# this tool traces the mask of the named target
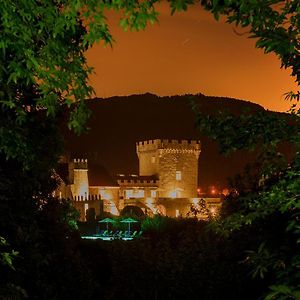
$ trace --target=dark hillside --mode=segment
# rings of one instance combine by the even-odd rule
[[[88,133],[78,137],[70,133],[66,133],[67,147],[73,157],[88,157],[91,164],[103,165],[113,176],[117,173],[138,173],[138,161],[135,148],[135,142],[150,139],[200,139],[202,143],[202,150],[199,161],[199,184],[203,187],[214,185],[221,186],[227,184],[227,178],[234,175],[242,170],[244,165],[254,157],[253,153],[238,152],[227,157],[221,156],[218,152],[218,145],[199,133],[195,126],[195,117],[190,107],[188,96],[159,97],[152,94],[146,94],[102,99],[89,100],[88,105],[93,112],[88,124],[90,128]],[[199,94],[194,97],[204,113],[212,114],[217,111],[225,109],[234,114],[238,114],[245,110],[255,111],[264,109],[260,106],[249,102],[229,98],[215,97],[210,97]]]

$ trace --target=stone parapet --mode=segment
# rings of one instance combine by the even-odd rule
[[[134,184],[138,185],[153,184],[157,184],[158,180],[154,179],[151,180],[147,179],[149,180],[144,179],[146,180],[140,179],[118,179],[117,181],[119,185],[130,185]]]
[[[143,141],[136,143],[137,151],[137,152],[142,151],[148,151],[160,149],[169,149],[188,150],[200,150],[201,146],[201,144],[200,140],[179,140],[171,139],[173,140],[167,139],[156,139],[152,140]]]
[[[86,159],[76,159],[76,158],[73,160],[74,164],[74,169],[88,169],[88,160]]]
[[[79,196],[75,195],[74,197],[73,195],[73,200],[76,201],[92,201],[99,200],[103,199],[101,197],[101,195],[89,195],[85,197],[86,196]]]

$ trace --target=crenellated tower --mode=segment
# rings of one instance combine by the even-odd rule
[[[74,200],[85,200],[89,199],[89,190],[88,169],[88,163],[87,159],[74,159],[72,163],[73,173],[73,184],[71,185],[71,189]]]
[[[144,141],[136,144],[136,149],[139,160],[139,172],[140,176],[149,176],[156,175],[159,180],[159,197],[164,198],[188,198],[197,197],[198,173],[198,160],[201,150],[201,145],[199,140],[164,140],[156,139],[154,140]]]

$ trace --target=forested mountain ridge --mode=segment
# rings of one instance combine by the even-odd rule
[[[136,142],[151,139],[201,139],[202,149],[199,160],[199,185],[204,188],[210,185],[223,186],[227,184],[227,179],[242,171],[244,166],[254,158],[254,153],[242,151],[234,153],[226,157],[219,154],[217,144],[199,133],[195,123],[196,122],[195,113],[191,110],[190,96],[192,96],[202,113],[213,114],[221,110],[237,115],[245,111],[249,112],[263,111],[264,107],[250,102],[231,98],[206,96],[202,94],[193,95],[174,96],[160,97],[149,93],[140,95],[119,96],[103,99],[96,98],[86,102],[93,113],[88,123],[89,131],[79,137],[67,132],[66,136],[66,147],[71,156],[81,158],[88,157],[90,164],[104,166],[112,176],[118,173],[138,174],[138,161],[135,146]]]

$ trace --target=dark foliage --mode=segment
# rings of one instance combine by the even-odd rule
[[[255,249],[259,242],[257,238],[257,227],[253,227],[243,232],[237,233],[229,238],[225,238],[208,229],[207,224],[193,219],[185,220],[167,219],[160,220],[165,224],[157,229],[151,229],[144,234],[144,239],[128,242],[120,241],[106,242],[84,241],[82,246],[91,253],[105,251],[109,262],[103,270],[94,266],[102,263],[103,258],[90,255],[95,269],[106,276],[104,292],[105,299],[231,299],[258,299],[264,290],[264,286],[270,281],[266,277],[262,282],[251,277],[250,268],[247,264],[245,249]]]
[[[100,285],[93,275],[86,262],[86,258],[81,255],[79,246],[80,238],[79,234],[76,230],[76,222],[77,213],[72,207],[69,201],[61,200],[52,197],[52,193],[57,184],[53,171],[57,163],[62,147],[57,125],[53,120],[45,118],[42,112],[36,112],[27,116],[27,121],[20,125],[16,120],[10,119],[11,132],[22,132],[22,143],[18,146],[23,147],[29,152],[24,153],[26,159],[22,156],[7,159],[4,154],[0,152],[0,236],[5,238],[6,242],[1,244],[0,253],[0,299],[22,299],[26,296],[30,299],[68,299],[68,297],[75,299],[93,298],[95,294],[99,294]]]

